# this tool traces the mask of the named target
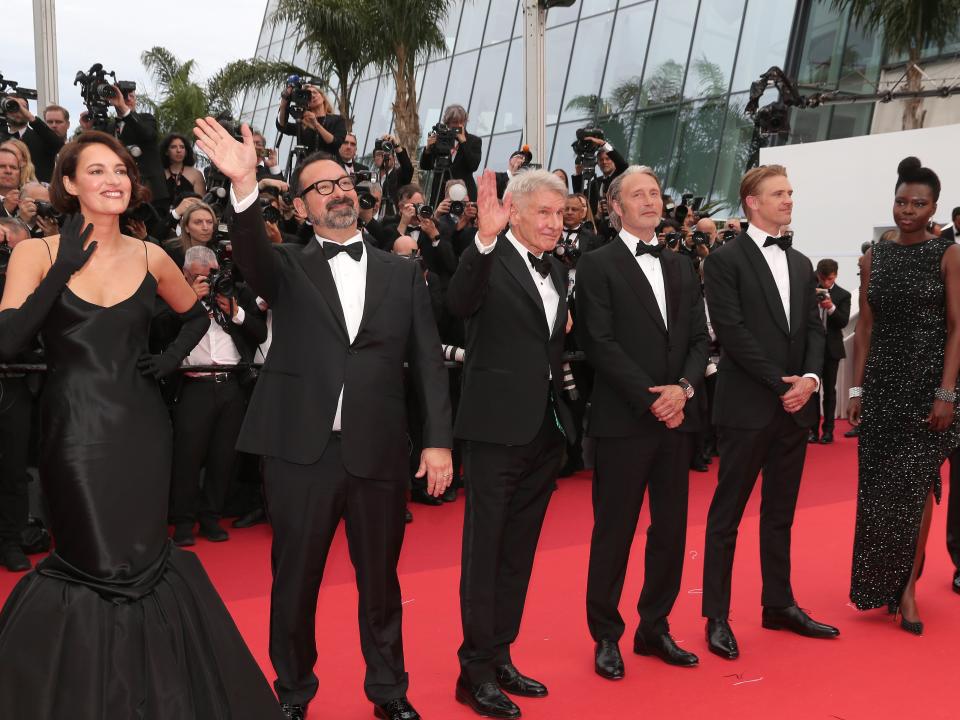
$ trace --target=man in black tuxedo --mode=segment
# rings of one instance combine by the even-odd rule
[[[355,134],[351,132],[347,132],[343,141],[338,150],[338,161],[351,176],[359,172],[369,171],[368,166],[355,160],[357,152],[357,138]]]
[[[482,138],[467,132],[465,127],[468,119],[466,110],[461,105],[451,105],[444,110],[442,122],[456,132],[457,137],[449,165],[446,169],[439,168],[437,156],[435,152],[436,133],[429,134],[421,156],[421,170],[434,170],[428,201],[433,202],[435,198],[442,198],[444,185],[448,179],[459,179],[465,183],[471,201],[477,201],[477,186],[473,176],[482,162]]]
[[[595,672],[608,679],[621,679],[625,672],[618,644],[625,627],[618,608],[644,493],[649,491],[651,523],[647,533],[644,582],[638,605],[641,623],[634,637],[634,653],[657,656],[670,665],[694,666],[699,658],[679,648],[670,636],[667,618],[679,592],[685,551],[688,492],[688,469],[699,422],[693,384],[703,377],[707,362],[707,329],[699,279],[689,262],[675,253],[665,252],[655,233],[664,207],[659,181],[648,167],[631,166],[612,182],[607,198],[612,222],[622,227],[616,240],[579,260],[577,284],[579,336],[588,361],[596,372],[587,433],[597,439],[593,489],[594,520],[587,586],[587,621],[595,644]]]
[[[497,196],[502,199],[504,193],[509,182],[512,177],[525,168],[532,162],[532,154],[528,147],[524,147],[514,152],[508,160],[508,167],[506,171],[495,173],[497,184]]]
[[[601,211],[600,204],[606,195],[612,180],[625,170],[628,164],[621,154],[608,142],[599,138],[589,136],[584,139],[598,146],[597,157],[597,167],[600,171],[600,176],[595,179],[587,176],[578,168],[578,172],[571,177],[572,187],[575,193],[584,193],[589,192],[588,200],[590,209],[594,218],[598,218],[605,214]],[[589,183],[589,191],[585,186]]]
[[[43,119],[35,116],[29,109],[26,99],[14,97],[21,109],[7,114],[8,130],[11,137],[22,140],[28,147],[38,180],[42,182],[49,182],[53,172],[56,156],[65,143],[65,139],[59,135],[45,123]]]
[[[164,208],[169,198],[169,193],[159,148],[159,136],[156,118],[151,113],[136,111],[137,99],[135,91],[122,92],[115,85],[115,96],[107,101],[114,106],[117,116],[117,137],[126,146],[139,148],[140,154],[133,153],[141,176],[142,183],[148,186],[151,192],[151,202],[155,207]]]
[[[817,293],[820,319],[825,329],[825,350],[821,380],[823,403],[822,430],[819,438],[816,437],[816,425],[811,434],[811,443],[818,440],[824,444],[829,444],[833,442],[836,408],[836,384],[840,360],[846,357],[843,340],[843,332],[849,320],[851,305],[851,293],[836,284],[839,263],[831,259],[823,259],[818,262],[816,270],[818,280]],[[817,402],[815,406],[819,409],[821,403]]]
[[[957,242],[960,237],[960,207],[956,207],[952,209],[951,217],[952,223],[942,230],[940,237],[950,239]]]
[[[416,264],[376,249],[357,230],[358,203],[353,180],[330,154],[305,157],[290,180],[298,212],[308,216],[317,235],[305,246],[269,243],[257,198],[256,155],[249,129],[243,125],[241,145],[212,118],[197,121],[198,145],[232,182],[234,216],[231,228],[234,259],[252,290],[272,308],[272,343],[248,408],[237,448],[264,457],[265,494],[273,528],[270,656],[278,675],[275,687],[287,717],[301,720],[317,690],[315,625],[316,603],[327,554],[340,518],[344,518],[348,544],[357,575],[361,646],[367,666],[365,689],[378,717],[393,720],[417,720],[419,716],[406,699],[408,680],[404,667],[401,630],[402,606],[396,567],[404,533],[408,454],[403,363],[407,360],[424,418],[420,476],[427,475],[429,493],[441,495],[452,479],[450,411],[445,370],[427,289]]]
[[[705,292],[709,315],[722,349],[714,406],[714,421],[718,428],[720,457],[719,480],[708,514],[705,543],[702,612],[706,618],[709,651],[728,659],[739,657],[739,648],[728,621],[734,553],[740,520],[759,473],[763,473],[760,531],[763,628],[788,630],[810,637],[827,638],[839,635],[836,628],[813,621],[795,602],[790,581],[790,551],[791,531],[810,429],[818,418],[813,394],[818,390],[824,354],[824,331],[817,308],[816,281],[810,261],[791,246],[791,235],[782,234],[792,219],[792,189],[783,166],[771,165],[752,169],[741,179],[740,200],[750,222],[749,229],[708,256],[704,266]]]
[[[563,342],[567,317],[567,271],[551,254],[560,234],[566,190],[559,179],[544,170],[522,172],[510,182],[502,206],[496,195],[496,181],[493,171],[483,173],[478,191],[478,229],[475,243],[464,251],[446,294],[452,313],[467,320],[463,386],[454,432],[466,444],[464,470],[467,478],[460,595],[464,640],[458,652],[461,669],[455,696],[482,716],[502,718],[519,718],[520,710],[502,691],[529,697],[544,697],[548,690],[540,683],[519,673],[511,660],[510,647],[518,635],[525,598],[542,523],[561,463],[564,437],[574,437],[573,419],[560,397]]]

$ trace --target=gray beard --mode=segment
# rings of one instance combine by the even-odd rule
[[[330,229],[345,229],[351,227],[355,227],[358,219],[358,211],[353,207],[348,207],[341,212],[341,208],[337,208],[332,212],[328,212],[322,217],[310,217],[311,221],[314,226]]]

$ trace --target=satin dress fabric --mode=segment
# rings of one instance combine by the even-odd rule
[[[155,380],[139,374],[136,360],[145,351],[157,284],[149,271],[134,294],[116,305],[103,307],[87,302],[66,287],[41,328],[49,368],[41,404],[42,436],[40,474],[56,550],[18,583],[0,613],[0,718],[102,720],[106,718],[182,720],[278,720],[283,717],[273,693],[196,556],[171,546],[166,532],[172,443],[172,426]]]

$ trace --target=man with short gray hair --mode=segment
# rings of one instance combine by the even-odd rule
[[[434,202],[440,195],[443,184],[448,179],[460,179],[466,184],[470,201],[477,200],[477,186],[473,176],[482,161],[482,138],[467,132],[466,125],[468,118],[466,110],[460,105],[450,105],[444,111],[441,122],[456,134],[454,146],[448,156],[437,152],[437,133],[431,132],[428,136],[427,141],[421,156],[421,169],[434,171],[428,202]]]
[[[476,241],[465,250],[447,291],[449,310],[466,320],[466,355],[463,389],[453,434],[465,442],[466,495],[460,595],[464,640],[458,652],[461,669],[455,697],[482,716],[517,719],[521,711],[502,691],[528,697],[543,697],[548,693],[544,685],[519,673],[509,651],[518,634],[539,533],[562,461],[564,437],[575,438],[572,416],[561,399],[562,355],[567,318],[567,269],[551,256],[562,229],[566,189],[557,177],[543,170],[532,170],[513,177],[501,203],[497,198],[495,173],[487,170],[481,178],[478,193],[478,227]]]

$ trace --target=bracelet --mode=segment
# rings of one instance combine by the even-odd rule
[[[934,392],[935,399],[950,403],[955,403],[957,399],[956,392],[941,387]]]
[[[848,394],[849,399],[861,398],[863,393],[862,387],[859,386],[849,387],[849,396]]]

